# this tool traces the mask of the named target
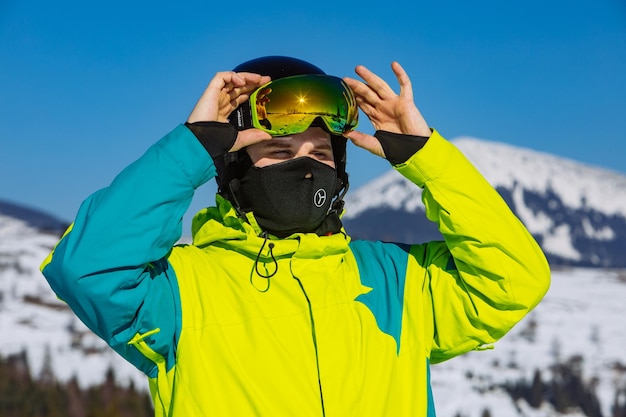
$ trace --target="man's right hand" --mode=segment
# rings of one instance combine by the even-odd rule
[[[271,80],[269,76],[262,76],[258,74],[243,72],[224,71],[216,74],[196,104],[187,121],[189,123],[205,121],[214,121],[228,124],[228,116],[241,104],[248,100],[251,93]],[[233,146],[229,151],[233,152],[251,144],[270,139],[271,135],[258,129],[248,129],[238,132],[237,138]]]

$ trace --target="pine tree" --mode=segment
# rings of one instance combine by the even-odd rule
[[[544,396],[544,385],[541,376],[541,372],[537,369],[534,373],[533,379],[529,394],[527,397],[527,400],[530,406],[535,408],[539,408],[543,402]]]
[[[616,389],[615,395],[611,409],[612,409],[612,417],[626,417],[626,387],[621,389]]]
[[[54,384],[56,378],[55,377],[54,371],[52,363],[52,358],[49,345],[45,345],[44,356],[41,370],[39,376],[38,382],[42,385],[50,385]]]

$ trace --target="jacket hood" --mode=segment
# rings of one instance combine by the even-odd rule
[[[264,233],[257,223],[252,213],[247,214],[247,222],[240,218],[231,203],[220,195],[216,194],[216,207],[208,207],[198,212],[194,217],[192,223],[193,246],[202,247],[217,243],[229,246],[239,251],[255,255],[259,253],[268,239],[273,243],[273,256],[281,256],[297,254],[302,257],[313,258],[335,255],[347,252],[350,239],[344,231],[328,236],[319,236],[314,233],[295,233],[283,239]],[[264,249],[262,256],[266,254],[267,249]]]

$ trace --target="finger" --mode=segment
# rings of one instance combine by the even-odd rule
[[[240,88],[235,88],[228,90],[225,88],[222,90],[224,94],[228,95],[230,101],[235,100],[245,96],[242,102],[248,99],[250,93],[256,89],[256,86],[245,86]]]
[[[392,64],[392,69],[399,83],[400,87],[400,96],[408,100],[413,101],[413,93],[411,80],[406,72],[403,68],[398,62],[394,61]]]
[[[220,73],[216,87],[220,86],[219,81],[222,81],[221,89],[229,93],[234,91],[236,93],[251,91],[255,89],[269,81],[269,77],[251,73],[245,73],[223,72],[225,73]]]
[[[262,76],[258,74],[248,73],[236,73],[233,77],[233,81],[237,80],[237,83],[230,83],[226,84],[222,91],[228,94],[230,100],[236,99],[240,96],[247,95],[239,104],[248,99],[250,93],[254,91],[259,87],[270,81],[270,76]]]
[[[370,120],[375,119],[375,117],[377,110],[377,106],[372,104],[357,97],[356,100],[359,107],[366,115]]]
[[[345,76],[344,80],[352,90],[354,92],[357,103],[367,103],[371,105],[375,105],[381,101],[381,99],[377,93],[372,90],[369,86],[362,82]]]
[[[248,94],[240,94],[242,95],[237,95],[231,98],[230,103],[232,107],[232,108],[229,112],[229,113],[235,110],[238,106],[242,104],[248,100],[250,95]]]
[[[368,135],[358,131],[352,131],[345,135],[349,139],[357,146],[361,148],[365,149],[374,154],[381,157],[385,158],[385,155],[382,146],[378,140],[374,136]]]
[[[249,99],[251,93],[257,89],[261,85],[263,85],[263,78],[252,84],[248,83],[240,87],[227,86],[222,89],[222,92],[228,96],[229,101],[233,102],[237,100],[237,106]]]
[[[396,94],[391,88],[384,80],[361,64],[355,68],[355,71],[380,98],[384,100],[385,99],[391,98],[396,96]]]
[[[243,72],[236,73],[238,77],[240,77],[246,84],[253,85],[258,87],[271,81],[271,78],[268,76],[263,76],[259,74],[255,73]]]
[[[261,130],[252,128],[241,131],[239,131],[234,145],[230,150],[230,152],[234,152],[252,144],[267,140],[271,140],[272,136],[268,133]]]
[[[242,84],[243,80],[239,77],[232,71],[224,71],[216,73],[208,85],[207,89],[216,90],[218,91],[226,88],[231,90],[232,86]]]

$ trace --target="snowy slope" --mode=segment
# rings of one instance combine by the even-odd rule
[[[31,227],[24,221],[0,214],[0,355],[7,356],[26,349],[29,361],[35,376],[39,373],[46,354],[50,354],[55,372],[59,379],[66,381],[75,375],[84,387],[103,381],[106,369],[112,365],[115,369],[118,381],[127,382],[132,378],[138,387],[147,387],[146,381],[135,368],[127,364],[104,343],[92,334],[54,294],[39,271],[39,266],[59,239],[57,235],[42,233]]]
[[[534,370],[539,369],[547,376],[550,368],[557,360],[564,360],[579,355],[583,357],[583,374],[587,380],[598,379],[596,391],[601,403],[604,416],[611,416],[610,407],[614,399],[617,387],[626,388],[626,328],[624,322],[626,315],[626,271],[610,271],[599,269],[567,269],[553,272],[552,285],[547,295],[538,307],[491,350],[474,352],[434,366],[432,370],[434,394],[440,416],[452,417],[458,412],[467,417],[479,417],[486,407],[490,407],[500,417],[521,415],[502,388],[480,394],[483,388],[523,378],[531,381]],[[548,408],[534,411],[537,415],[547,415],[552,412]],[[450,403],[449,398],[459,399]]]

